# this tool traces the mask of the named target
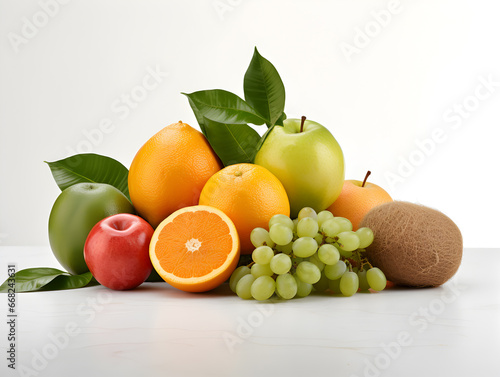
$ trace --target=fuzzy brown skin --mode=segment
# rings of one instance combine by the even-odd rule
[[[462,259],[463,243],[461,232],[455,223],[443,213],[425,206],[406,202],[396,201],[380,205],[370,210],[361,222],[360,227],[368,227],[373,230],[375,237],[374,242],[366,249],[366,256],[373,265],[379,267],[385,274],[387,279],[398,285],[414,287],[432,287],[441,285],[451,278],[459,268]]]

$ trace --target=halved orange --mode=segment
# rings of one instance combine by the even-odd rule
[[[150,258],[155,269],[166,282],[179,289],[190,292],[202,292],[210,290],[218,286],[228,279],[236,267],[240,256],[240,243],[237,231],[232,221],[220,210],[210,206],[198,205],[180,209],[173,213],[160,223],[153,235],[150,245]]]

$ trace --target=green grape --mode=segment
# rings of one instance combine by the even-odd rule
[[[340,290],[340,279],[332,280],[329,279],[328,282],[328,288],[333,292],[339,294],[337,293],[341,293]]]
[[[274,247],[276,245],[275,244],[271,239],[267,230],[263,228],[258,227],[253,229],[250,235],[250,240],[254,247],[258,247],[264,245],[266,245],[270,247]]]
[[[320,261],[327,265],[334,265],[338,262],[340,258],[340,254],[338,250],[334,245],[328,244],[324,244],[319,247],[317,254]]]
[[[258,246],[252,253],[252,259],[255,263],[260,264],[269,264],[274,255],[274,253],[273,249],[268,246]]]
[[[376,267],[369,269],[366,274],[366,277],[369,285],[372,289],[376,291],[380,291],[384,289],[386,286],[387,280],[385,275],[379,268]]]
[[[347,266],[345,262],[341,260],[340,260],[334,265],[326,265],[324,271],[325,275],[331,280],[336,280],[340,278],[345,272],[347,268]]]
[[[278,245],[276,246],[276,250],[283,253],[288,255],[292,253],[292,250],[293,242],[288,243],[290,244],[284,245]]]
[[[294,241],[292,248],[294,255],[299,256],[297,257],[305,258],[309,257],[315,253],[318,248],[318,244],[317,244],[316,240],[310,237],[302,237]]]
[[[269,229],[275,224],[280,224],[289,227],[292,231],[294,226],[292,219],[291,220],[288,216],[281,214],[275,214],[277,215],[272,216],[270,220],[269,221]]]
[[[273,274],[269,264],[260,264],[256,263],[251,266],[251,274],[256,278],[260,277],[261,276],[272,276]]]
[[[310,217],[306,217],[298,221],[297,228],[297,233],[298,237],[315,237],[317,234],[319,229],[318,222],[314,219]]]
[[[367,275],[367,271],[368,270],[364,269],[360,271],[357,271],[358,278],[359,280],[359,289],[362,291],[367,291],[370,287],[368,283],[366,275]]]
[[[343,295],[348,297],[353,295],[357,292],[359,285],[358,275],[354,272],[350,271],[348,271],[344,273],[340,279],[340,283],[339,285],[340,291]]]
[[[297,228],[298,222],[299,220],[297,219],[295,219],[292,221],[294,225],[293,232],[295,235],[297,232]]]
[[[307,261],[302,261],[304,262],[299,263],[296,269],[297,276],[304,282],[309,284],[313,284],[319,281],[321,273],[320,269],[316,265],[312,263]]]
[[[339,224],[335,221],[335,217],[331,219],[327,219],[321,226],[321,230],[326,236],[331,238],[336,236],[341,230],[341,228]],[[327,241],[328,243],[328,238]]]
[[[236,293],[236,287],[239,280],[244,276],[250,274],[251,271],[249,267],[245,266],[240,266],[234,270],[231,276],[229,281],[229,285],[231,290]]]
[[[316,265],[322,272],[325,266],[325,265],[319,258],[317,253],[316,253],[311,256],[310,256],[308,261]]]
[[[372,230],[370,228],[366,227],[362,227],[355,231],[360,241],[359,248],[363,248],[363,249],[367,247],[372,243],[374,239],[374,235]]]
[[[314,238],[318,244],[319,245],[321,245],[323,242],[324,241],[323,236],[321,233],[317,233],[315,237],[314,235]]]
[[[297,274],[292,275],[296,281],[297,285],[297,291],[296,296],[301,297],[307,297],[311,292],[313,287],[312,284],[306,283],[301,280]]]
[[[313,208],[309,207],[305,207],[301,209],[298,214],[298,219],[299,221],[304,218],[306,217],[310,217],[314,219],[315,220],[317,220],[317,214],[316,212]]]
[[[358,249],[360,242],[359,238],[355,232],[351,231],[345,231],[343,232],[342,232],[337,235],[338,239],[337,243],[338,243],[341,249],[345,251],[353,251],[357,249]]]
[[[269,234],[270,236],[272,241],[276,243],[278,245],[285,245],[291,242],[293,238],[293,234],[292,230],[288,227],[284,225],[280,224],[274,224],[270,229]]]
[[[292,263],[291,259],[288,255],[281,253],[276,255],[271,259],[270,263],[270,267],[273,273],[278,274],[278,275],[285,274],[289,272],[292,265]]]
[[[297,294],[298,286],[296,279],[292,275],[287,273],[288,274],[279,275],[276,279],[276,292],[284,299],[291,299]]]
[[[322,210],[324,211],[319,212],[317,216],[317,221],[319,226],[321,227],[322,224],[326,221],[334,218],[334,216],[331,212],[327,210]]]
[[[341,232],[348,231],[352,231],[353,227],[352,228],[352,224],[347,218],[341,217],[335,217],[334,220],[340,228],[339,234]]]
[[[329,285],[329,279],[323,274],[321,274],[320,280],[314,284],[313,285],[314,289],[319,292],[324,292],[328,289]]]
[[[240,298],[244,299],[248,299],[252,298],[251,291],[251,287],[256,278],[251,274],[247,274],[239,279],[238,283],[236,285],[236,293]]]
[[[254,282],[252,283],[251,288],[251,296],[255,299],[260,301],[269,299],[275,291],[276,285],[275,281],[272,277],[268,276],[261,276],[256,278]]]

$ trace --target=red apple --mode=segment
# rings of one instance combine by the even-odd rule
[[[91,230],[86,240],[84,248],[84,255],[85,261],[91,273],[99,283],[113,290],[124,290],[136,288],[148,278],[153,268],[149,255],[149,245],[154,231],[150,224],[141,218],[135,215],[122,213],[110,216],[98,222]]]

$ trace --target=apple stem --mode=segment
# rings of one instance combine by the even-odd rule
[[[366,182],[368,177],[370,176],[371,172],[372,171],[367,171],[366,175],[361,186],[361,187],[365,187],[364,186]]]
[[[300,133],[304,132],[303,131],[303,127],[306,119],[306,116],[302,116],[301,119]]]

